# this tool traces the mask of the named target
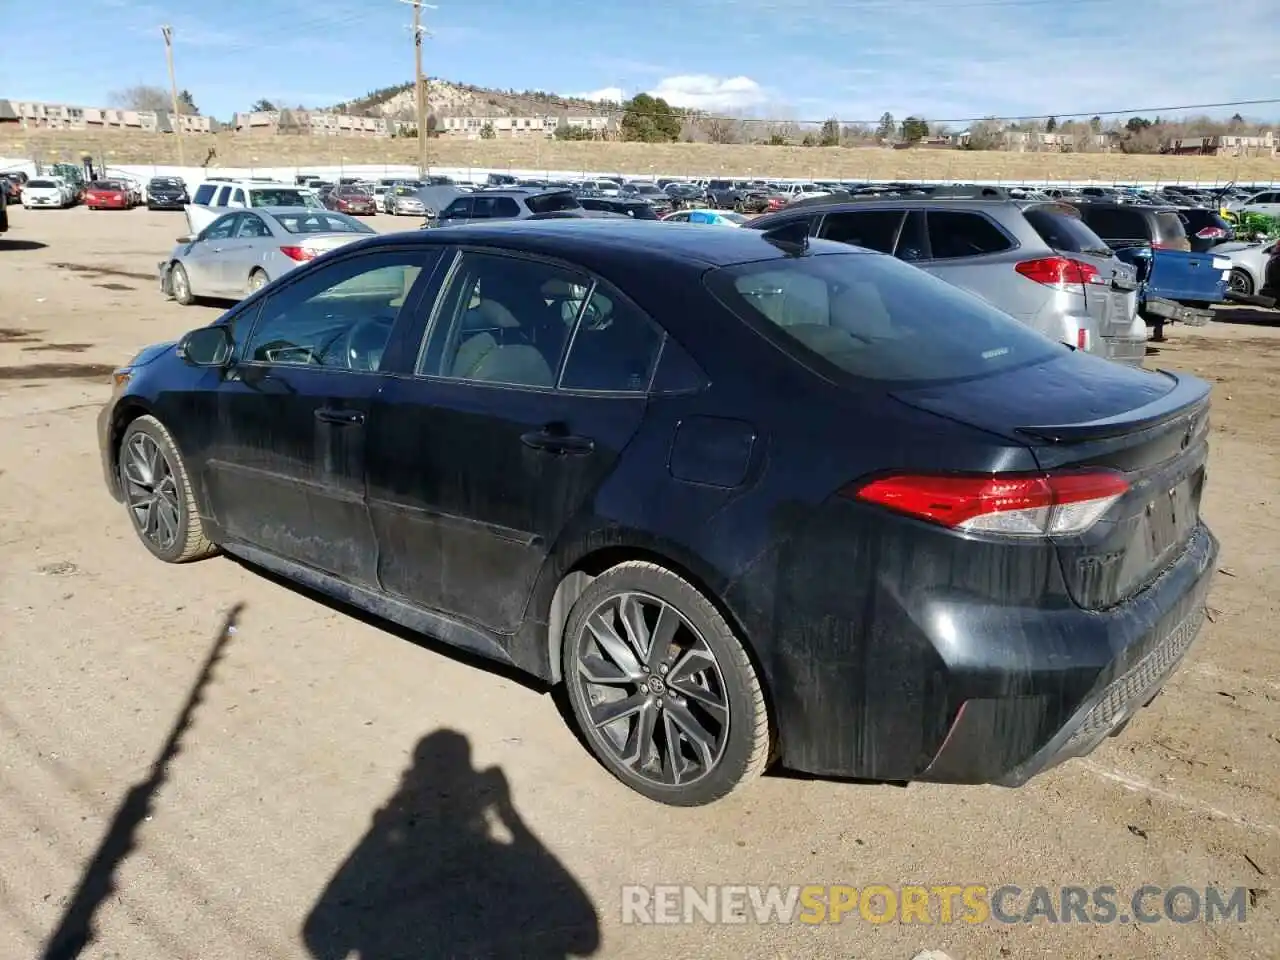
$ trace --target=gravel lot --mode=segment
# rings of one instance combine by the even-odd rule
[[[0,956],[31,957],[60,922],[70,930],[90,920],[94,939],[81,955],[94,958],[287,958],[506,956],[909,958],[930,947],[957,957],[1232,958],[1280,954],[1280,832],[1280,555],[1280,314],[1229,310],[1203,331],[1177,327],[1148,363],[1190,370],[1215,382],[1214,434],[1206,515],[1224,545],[1205,630],[1166,692],[1088,760],[1067,763],[1022,789],[843,785],[774,775],[714,807],[682,811],[651,804],[616,783],[595,764],[563,721],[558,699],[505,674],[311,596],[224,557],[178,568],[152,561],[102,486],[93,423],[112,367],[143,346],[212,320],[218,307],[179,307],[159,295],[153,267],[185,225],[181,214],[74,210],[11,212],[13,229],[0,243],[0,862]],[[620,921],[623,884],[770,883],[927,884],[1248,886],[1252,905],[1247,923],[1123,925],[871,925],[854,916],[837,926],[626,926]],[[243,610],[168,765],[155,767],[225,617],[240,603]],[[515,812],[482,816],[505,788]],[[379,216],[381,229],[417,226]]]

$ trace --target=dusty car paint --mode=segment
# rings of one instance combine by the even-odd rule
[[[563,613],[589,578],[620,558],[655,558],[703,588],[742,636],[765,682],[783,764],[798,771],[884,780],[1019,783],[1046,766],[1090,749],[1156,694],[1195,636],[1218,545],[1199,517],[1207,438],[1207,385],[1197,379],[1132,370],[1045,341],[1046,358],[985,379],[920,386],[856,382],[785,355],[775,335],[735,313],[708,287],[707,272],[736,263],[793,257],[756,231],[682,231],[658,223],[528,222],[391,235],[349,245],[251,296],[219,320],[242,335],[266,296],[328,265],[375,250],[417,250],[423,269],[399,311],[378,373],[299,367],[195,368],[165,350],[134,370],[98,418],[107,485],[118,495],[116,447],[127,422],[145,410],[167,424],[188,463],[201,518],[227,550],[394,621],[555,681]],[[583,396],[557,390],[507,390],[411,376],[423,330],[456,245],[511,249],[574,264],[630,299],[669,333],[648,396]],[[1066,542],[962,534],[858,500],[848,490],[869,478],[892,472],[1034,473],[1100,460],[1132,477],[1132,489],[1093,530]],[[585,457],[559,457],[530,450],[520,439],[530,428],[553,422],[596,443]],[[359,417],[360,429],[317,422],[317,410],[337,407]],[[809,256],[877,256],[814,240]]]

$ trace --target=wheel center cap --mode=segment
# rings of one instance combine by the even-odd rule
[[[660,695],[664,694],[666,690],[666,686],[663,680],[657,676],[651,676],[646,680],[646,685],[651,694]]]

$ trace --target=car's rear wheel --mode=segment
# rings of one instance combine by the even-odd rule
[[[169,283],[170,291],[175,301],[181,305],[191,305],[195,300],[190,284],[189,278],[182,264],[178,263],[173,265],[170,270]]]
[[[140,540],[157,558],[170,563],[182,563],[202,558],[214,552],[216,547],[205,535],[192,492],[184,462],[168,431],[159,420],[148,414],[131,421],[125,431],[118,450],[120,484],[133,526]]]
[[[1240,268],[1233,268],[1230,273],[1228,282],[1230,290],[1235,293],[1248,296],[1254,294],[1254,283],[1250,275],[1244,270]]]
[[[248,291],[251,293],[255,292],[265,286],[268,282],[268,278],[264,271],[258,268],[254,268],[251,272],[248,279]]]
[[[635,561],[617,565],[593,580],[574,605],[565,628],[562,668],[575,718],[594,754],[621,781],[652,800],[673,805],[690,806],[714,802],[761,774],[770,757],[770,727],[761,683],[744,647],[716,607],[685,579],[654,563]]]

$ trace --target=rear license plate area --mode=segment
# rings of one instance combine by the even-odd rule
[[[1151,558],[1159,558],[1188,538],[1195,526],[1198,516],[1198,500],[1201,472],[1197,472],[1154,496],[1148,503],[1145,510],[1149,549]]]

